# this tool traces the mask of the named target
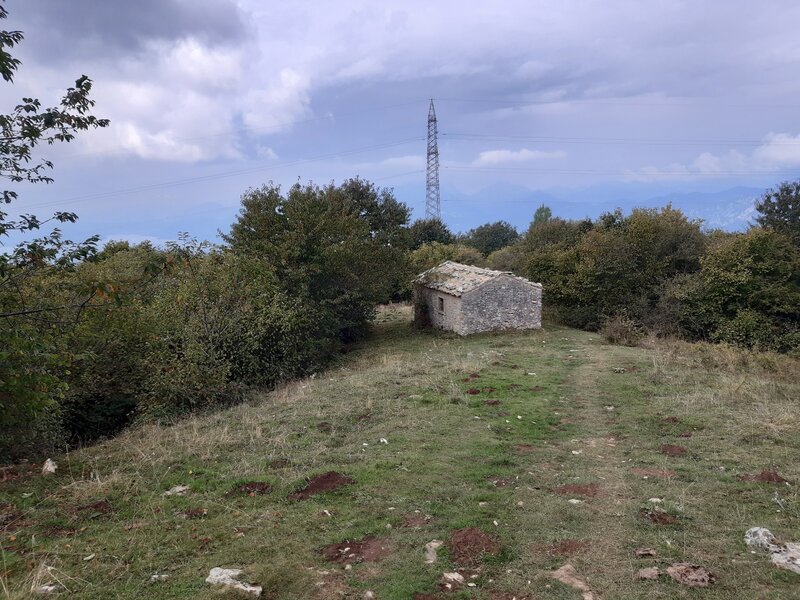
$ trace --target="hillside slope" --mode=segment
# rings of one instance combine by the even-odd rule
[[[609,346],[594,334],[551,326],[540,332],[475,336],[467,339],[411,329],[407,307],[383,310],[375,338],[343,358],[340,367],[271,392],[245,405],[185,420],[174,426],[144,426],[88,449],[58,458],[58,473],[42,478],[37,465],[6,470],[0,488],[2,594],[12,598],[27,597],[39,584],[54,583],[66,595],[83,598],[236,598],[203,582],[212,567],[243,568],[242,579],[263,587],[262,598],[363,598],[369,590],[379,599],[439,598],[546,599],[580,598],[583,592],[554,580],[549,573],[569,563],[596,598],[797,598],[800,576],[775,568],[764,555],[751,553],[742,541],[746,529],[765,526],[784,539],[800,541],[800,507],[794,483],[800,481],[800,432],[798,363],[785,357],[743,354],[720,347],[674,345],[654,350]],[[637,571],[648,566],[663,569],[676,562],[700,563],[716,575],[715,585],[689,589],[663,573],[655,580],[636,580]],[[433,565],[425,562],[424,546],[435,539],[444,542]],[[465,581],[444,587],[444,572],[458,572]],[[655,556],[636,557],[637,548],[654,549]],[[183,495],[163,493],[185,484]],[[330,473],[308,486],[308,478]]]

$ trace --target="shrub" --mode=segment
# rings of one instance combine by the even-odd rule
[[[605,339],[611,343],[629,346],[637,346],[645,336],[645,330],[633,320],[623,314],[618,314],[610,319],[606,320],[600,329],[600,333]]]

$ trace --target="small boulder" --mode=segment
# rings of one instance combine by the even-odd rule
[[[209,575],[205,581],[212,585],[220,585],[232,589],[238,590],[256,597],[260,596],[262,592],[262,587],[240,582],[237,578],[241,575],[242,571],[239,569],[227,569],[216,567],[211,569]]]
[[[58,467],[56,462],[49,458],[44,462],[42,469],[42,475],[45,476],[51,475],[55,473]],[[50,593],[49,591],[45,593]]]
[[[443,546],[444,542],[439,540],[432,540],[425,545],[425,562],[429,564],[435,563],[437,560],[437,550]]]

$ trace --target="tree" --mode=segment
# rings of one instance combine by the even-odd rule
[[[800,348],[800,316],[797,309],[800,304],[800,249],[786,236],[767,229],[754,228],[743,234],[734,234],[718,239],[702,258],[700,270],[680,278],[670,288],[667,300],[676,306],[676,317],[684,331],[692,338],[728,342],[743,346],[767,348],[784,351]]]
[[[413,251],[411,254],[410,260],[414,273],[418,274],[443,262],[448,260],[471,265],[482,266],[483,261],[483,257],[476,249],[460,244],[442,244],[438,242],[430,242]]]
[[[538,207],[534,214],[532,225],[534,226],[543,224],[549,221],[552,217],[552,212],[550,208],[543,204]]]
[[[71,359],[59,329],[66,323],[74,323],[74,312],[80,312],[93,297],[111,291],[99,285],[75,297],[60,295],[54,303],[42,291],[41,281],[52,273],[71,268],[78,262],[92,256],[96,249],[97,235],[79,243],[64,239],[59,227],[32,240],[19,242],[7,252],[0,253],[0,338],[3,342],[0,352],[0,427],[6,440],[10,439],[9,427],[27,425],[39,410],[49,405],[64,389],[63,374]],[[72,141],[78,132],[108,126],[109,122],[89,114],[95,102],[89,98],[92,82],[84,74],[68,89],[57,106],[44,109],[39,99],[25,98],[10,113],[0,115],[0,176],[14,183],[48,183],[53,180],[47,173],[54,166],[48,159],[34,157],[38,145]],[[58,212],[43,220],[31,214],[23,214],[13,219],[6,210],[0,210],[0,237],[24,237],[50,223],[68,223],[78,219],[72,212]],[[2,30],[0,34],[0,75],[10,84],[22,63],[9,52],[24,39],[22,32]],[[8,189],[1,192],[0,206],[10,204],[18,198],[17,191]],[[8,18],[7,10],[0,3],[0,19]]]
[[[433,242],[437,242],[441,244],[451,244],[456,240],[452,233],[442,221],[438,219],[421,219],[414,222],[408,230],[408,235],[409,239],[408,244],[411,251],[415,250],[425,244]]]
[[[510,224],[505,221],[498,221],[494,223],[485,224],[471,230],[467,233],[463,240],[463,244],[477,249],[483,256],[487,256],[491,253],[511,245],[517,241],[519,237],[517,230]]]
[[[782,182],[777,189],[771,189],[766,191],[757,203],[755,207],[760,214],[756,220],[763,227],[785,234],[792,240],[794,244],[800,246],[800,180],[792,182]]]
[[[399,288],[407,274],[403,227],[407,218],[407,207],[396,201],[389,190],[380,190],[361,180],[350,180],[339,186],[294,185],[284,197],[279,186],[272,184],[249,190],[242,196],[242,208],[229,233],[222,236],[234,253],[260,258],[274,270],[277,280],[286,292],[320,310],[326,320],[325,326],[345,342],[362,336],[377,304],[388,301]]]

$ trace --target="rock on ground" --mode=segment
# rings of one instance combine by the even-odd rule
[[[708,587],[716,581],[716,577],[704,567],[699,565],[687,563],[675,563],[666,569],[668,575],[678,582],[689,587]]]
[[[435,563],[437,560],[437,550],[443,546],[443,541],[437,540],[433,540],[425,545],[425,562],[429,564]]]
[[[215,585],[221,585],[238,590],[256,597],[260,596],[262,592],[262,587],[239,582],[237,578],[241,575],[242,571],[239,569],[227,569],[216,567],[211,569],[209,575],[205,581],[210,584]]]
[[[745,541],[748,546],[756,547],[766,551],[771,555],[771,559],[774,564],[779,567],[800,574],[800,543],[780,543],[775,537],[769,529],[759,527],[755,527],[748,530],[745,534]]]
[[[598,600],[585,582],[579,579],[578,579],[576,570],[571,564],[567,563],[558,569],[550,573],[550,576],[560,582],[582,592],[582,596],[583,600]]]

